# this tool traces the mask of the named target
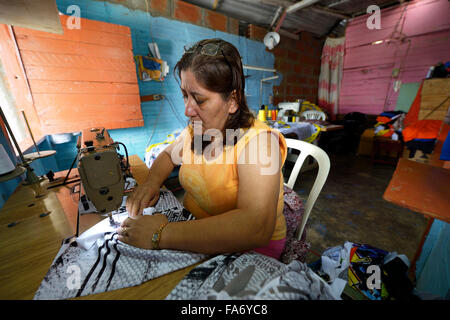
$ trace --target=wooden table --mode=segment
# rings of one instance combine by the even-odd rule
[[[393,176],[383,196],[384,199],[422,214],[428,218],[428,223],[422,238],[418,249],[411,264],[410,273],[413,275],[415,271],[415,265],[421,253],[424,242],[435,219],[439,219],[450,223],[450,170],[445,168],[401,158],[398,163]]]
[[[78,194],[71,194],[72,184],[51,189],[46,187],[62,182],[58,181],[51,184],[47,181],[41,182],[40,187],[20,185],[11,196],[0,211],[0,241],[2,245],[0,249],[0,299],[32,299],[41,282],[48,271],[54,259],[60,248],[62,240],[75,235],[78,203]],[[196,264],[150,281],[138,286],[77,298],[80,299],[164,299],[189,271],[199,264]],[[138,183],[142,183],[148,174],[148,169],[145,164],[137,155],[129,156],[133,174]],[[80,219],[80,233],[84,231],[105,218],[99,215],[83,215]],[[56,173],[56,177],[65,177],[67,171]],[[71,178],[78,175],[77,169],[72,169]],[[51,213],[40,218],[40,214],[49,212]],[[7,226],[14,222],[18,223],[12,227]],[[36,194],[44,194],[36,199]]]
[[[321,127],[321,131],[326,132],[334,131],[339,130],[345,129],[343,125],[333,124],[328,124],[326,125],[318,125]]]

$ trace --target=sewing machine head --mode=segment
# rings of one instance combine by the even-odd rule
[[[280,109],[278,113],[278,118],[282,120],[284,115],[288,112],[287,111],[291,110],[296,113],[299,112],[302,101],[298,100],[300,101],[294,102],[282,102],[278,104],[278,108]]]
[[[125,184],[125,180],[129,170],[128,165],[124,163],[123,156],[117,153],[118,143],[115,143],[104,128],[94,128],[84,130],[77,144],[79,161],[78,164],[78,169],[86,196],[100,213],[109,213],[117,209],[121,206],[123,199]]]

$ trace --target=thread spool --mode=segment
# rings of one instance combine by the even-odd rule
[[[258,120],[263,121],[261,122],[265,122],[267,120],[266,115],[266,111],[264,109],[260,109],[262,110],[259,110],[258,116]]]

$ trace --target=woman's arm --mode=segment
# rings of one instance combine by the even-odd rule
[[[212,254],[248,250],[267,245],[271,238],[275,227],[280,181],[281,153],[279,149],[278,138],[258,143],[258,150],[252,150],[249,143],[241,155],[239,163],[243,160],[244,155],[259,150],[265,157],[259,156],[256,164],[238,164],[239,186],[237,208],[219,215],[202,219],[190,221],[171,223],[166,226],[161,234],[160,248],[181,250]],[[274,137],[268,133],[261,133],[267,137]],[[153,226],[149,229],[159,228],[159,220],[157,226]]]
[[[172,156],[172,150],[180,150],[180,145],[183,146],[184,140],[184,135],[182,134],[171,144],[160,153],[153,163],[148,173],[146,180],[134,190],[132,194],[127,198],[126,207],[130,217],[134,218],[138,215],[141,215],[144,209],[153,205],[156,203],[159,197],[159,191],[161,186],[171,173],[175,167],[175,166],[179,164],[176,160],[178,158]]]

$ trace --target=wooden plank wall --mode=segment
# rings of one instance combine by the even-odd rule
[[[369,15],[358,17],[350,22],[346,31],[346,52],[344,60],[344,67],[339,106],[339,113],[345,113],[357,111],[369,114],[381,114],[386,101],[386,110],[394,110],[399,93],[393,90],[394,81],[390,82],[393,69],[401,67],[399,78],[402,83],[418,82],[424,79],[430,67],[441,61],[447,61],[450,50],[450,22],[448,15],[450,4],[447,0],[418,0],[408,3],[403,32],[412,42],[408,50],[408,41],[401,43],[396,42],[377,44],[371,44],[376,41],[389,39],[399,20],[404,6],[398,6],[381,11],[381,30],[369,30],[366,25],[366,21]]]
[[[10,26],[4,24],[0,24],[0,60],[4,73],[2,75],[5,86],[9,91],[14,101],[19,112],[23,109],[32,128],[33,134],[36,141],[44,137],[45,133],[42,132],[40,122],[36,109],[34,108],[32,96],[27,84],[25,71],[22,67],[20,59],[18,55],[13,32]],[[25,139],[18,141],[21,149],[24,150],[33,144],[31,138],[27,133]],[[23,127],[25,128],[25,123]]]
[[[442,120],[445,118],[448,109],[450,105],[450,99],[446,99],[450,96],[450,78],[444,79],[430,79],[424,81],[421,96],[421,102],[419,114],[418,119],[420,120],[425,119]]]
[[[143,119],[141,111],[136,71],[133,57],[131,35],[128,27],[81,18],[81,29],[67,29],[66,24],[67,16],[61,14],[60,18],[64,29],[64,35],[48,33],[14,26],[15,35],[34,100],[34,104],[41,122],[42,132],[50,134],[81,131],[83,129],[96,126],[103,126],[109,129],[143,126]]]

